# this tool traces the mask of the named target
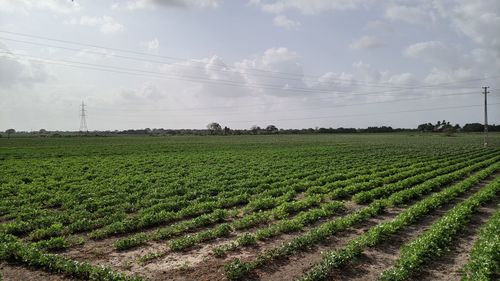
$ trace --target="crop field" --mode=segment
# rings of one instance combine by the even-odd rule
[[[500,276],[500,135],[491,134],[489,148],[482,147],[482,135],[461,135],[415,134],[300,135],[174,137],[0,138],[0,280],[426,280],[497,280]]]

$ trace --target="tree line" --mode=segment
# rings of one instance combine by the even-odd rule
[[[41,128],[39,131],[23,132],[18,132],[14,129],[9,129],[0,135],[9,138],[13,135],[22,136],[56,137],[82,135],[89,136],[137,135],[163,136],[176,135],[256,135],[279,134],[328,134],[351,133],[381,133],[404,132],[443,133],[470,132],[481,132],[485,130],[483,124],[477,123],[467,123],[463,127],[458,124],[453,125],[445,120],[434,123],[424,123],[417,126],[417,128],[393,128],[390,126],[376,126],[364,128],[346,128],[342,127],[336,128],[328,127],[330,128],[319,127],[313,128],[289,129],[279,128],[273,124],[262,127],[256,125],[252,126],[248,129],[232,129],[226,126],[223,126],[216,122],[212,122],[207,125],[205,129],[175,129],[151,128],[138,129],[97,131],[87,132],[63,131],[49,131]],[[500,132],[500,125],[488,125],[488,130],[492,132]]]

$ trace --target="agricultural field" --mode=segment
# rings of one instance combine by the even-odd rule
[[[491,134],[489,148],[482,147],[482,135],[458,135],[416,134],[299,135],[254,136],[58,138],[0,138],[0,279],[5,280],[460,280],[494,280],[500,278],[500,135]]]

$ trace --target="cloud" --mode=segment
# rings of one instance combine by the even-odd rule
[[[500,64],[500,1],[494,0],[473,1],[459,0],[451,2],[447,1],[436,1],[435,6],[440,16],[449,20],[457,32],[466,36],[488,52],[492,52],[496,54],[497,65]]]
[[[118,9],[125,8],[129,10],[154,9],[161,7],[186,8],[217,8],[221,0],[133,0],[123,4],[117,2],[111,5],[113,9]]]
[[[27,87],[31,86],[36,83],[46,82],[50,77],[44,66],[41,64],[34,63],[29,60],[21,59],[9,54],[0,54],[0,84],[4,87],[10,87],[16,85],[27,86]]]
[[[112,33],[117,33],[125,31],[125,27],[121,24],[116,22],[113,17],[107,16],[98,17],[88,16],[83,16],[78,19],[74,18],[69,21],[66,21],[67,24],[75,25],[79,25],[93,27],[98,27],[101,33],[107,34]]]
[[[164,97],[164,93],[159,89],[157,85],[151,82],[145,82],[139,89],[125,88],[120,88],[118,91],[118,95],[122,98],[126,100],[133,100],[131,101],[142,100],[157,101]]]
[[[391,5],[387,7],[385,13],[385,17],[391,20],[400,21],[412,24],[418,24],[425,25],[436,22],[436,17],[433,11],[421,6],[415,6],[395,5]]]
[[[78,58],[83,58],[87,60],[98,61],[104,59],[111,58],[116,54],[112,51],[107,49],[95,47],[90,47],[92,48],[87,48],[83,49],[76,54],[77,59]]]
[[[169,77],[173,77],[173,81],[169,83],[169,87],[178,93],[188,91],[193,94],[205,97],[205,98],[210,96],[214,97],[236,97],[249,94],[248,89],[246,89],[246,81],[240,72],[230,67],[219,57],[215,55],[210,57],[199,60],[190,60],[174,63],[161,65],[158,70]]]
[[[445,70],[437,68],[433,68],[429,73],[424,79],[424,83],[429,84],[453,83],[457,81],[464,80],[473,79],[477,78],[477,73],[474,69],[470,68],[465,68],[461,67],[456,69],[450,70]],[[459,84],[455,87],[460,88],[464,86],[464,84]]]
[[[141,47],[142,47],[148,50],[149,51],[153,52],[157,52],[160,46],[159,40],[156,38],[153,39],[149,41],[143,42],[140,43]]]
[[[413,44],[409,46],[404,50],[403,54],[408,57],[419,59],[427,62],[432,65],[438,65],[442,67],[452,68],[456,67],[461,64],[465,61],[465,57],[455,48],[443,42],[439,41],[427,41]]]
[[[27,15],[29,14],[30,10],[38,9],[39,10],[45,10],[57,13],[70,13],[78,11],[81,9],[79,4],[75,1],[47,0],[39,1],[41,0],[0,0],[0,12],[11,13],[21,13]]]
[[[258,0],[254,0],[249,3],[259,7],[266,12],[280,14],[287,10],[297,10],[304,14],[315,14],[327,11],[341,10],[347,10],[356,9],[360,7],[365,7],[374,1],[370,0],[276,0],[268,1]]]
[[[283,27],[289,30],[297,30],[301,25],[301,23],[297,21],[292,20],[283,15],[277,15],[273,20],[274,25],[281,27]]]
[[[395,29],[393,26],[386,22],[381,20],[373,20],[375,21],[371,21],[366,24],[365,29],[366,29],[372,32],[379,32],[392,33],[396,30]]]
[[[300,95],[300,92],[292,91],[286,91],[286,89],[293,88],[303,88],[307,87],[303,80],[303,68],[299,61],[299,55],[295,52],[283,47],[277,48],[269,48],[259,57],[252,59],[246,59],[236,63],[235,65],[244,75],[245,80],[252,85],[270,85],[263,89],[252,89],[253,93],[267,95]],[[283,76],[279,73],[286,73],[290,79],[276,79],[277,76]]]
[[[379,40],[379,39],[373,36],[364,36],[352,42],[349,46],[352,49],[356,49],[360,50],[365,49],[375,49],[384,46],[384,43]]]

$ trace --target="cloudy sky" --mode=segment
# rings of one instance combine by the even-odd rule
[[[500,0],[391,0],[387,1],[365,0],[128,0],[121,1],[59,0],[0,0],[0,131],[10,128],[21,130],[79,130],[79,104],[85,100],[89,130],[140,128],[203,128],[212,120],[232,128],[247,128],[272,124],[281,128],[390,126],[397,127],[415,127],[421,123],[445,119],[454,123],[483,122],[481,86],[490,86],[489,122],[500,124]]]

